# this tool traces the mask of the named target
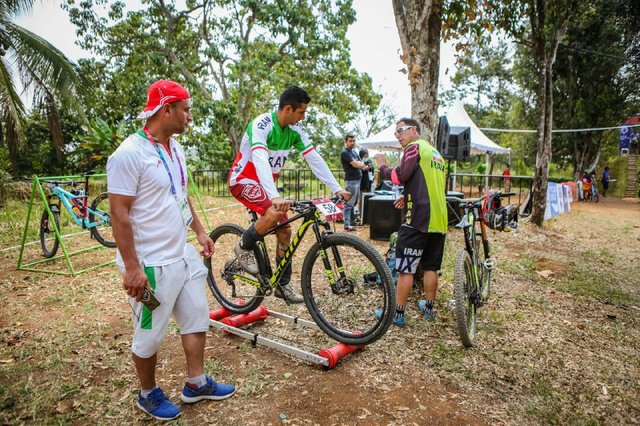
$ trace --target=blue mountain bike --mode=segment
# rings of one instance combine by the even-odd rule
[[[89,174],[85,174],[85,182],[70,181],[42,180],[45,184],[48,191],[47,200],[51,214],[45,209],[41,217],[39,233],[41,246],[44,256],[48,258],[55,256],[59,246],[59,241],[56,235],[56,228],[60,236],[60,216],[62,206],[67,210],[75,224],[83,229],[89,229],[93,238],[106,247],[116,247],[111,227],[108,193],[104,192],[98,195],[89,206],[88,182]],[[72,187],[69,191],[62,188],[63,186]]]

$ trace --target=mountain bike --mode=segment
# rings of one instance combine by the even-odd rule
[[[93,238],[106,247],[116,247],[111,228],[108,193],[104,192],[100,194],[94,199],[89,207],[88,181],[90,174],[85,174],[84,182],[71,181],[43,180],[48,191],[47,200],[51,214],[45,209],[41,218],[39,232],[41,246],[44,256],[48,258],[55,256],[59,246],[59,241],[56,235],[56,228],[60,236],[60,217],[62,205],[67,210],[75,224],[84,229],[89,229]],[[67,191],[61,186],[69,186],[74,189]]]
[[[492,271],[496,265],[495,259],[490,256],[490,244],[487,234],[487,226],[481,217],[482,199],[462,199],[455,197],[447,197],[448,201],[458,202],[462,215],[462,219],[455,227],[463,230],[464,234],[465,247],[457,252],[454,274],[454,296],[455,306],[454,311],[459,335],[464,346],[469,347],[473,346],[476,330],[476,318],[478,309],[489,299],[491,288],[491,279]],[[515,193],[498,193],[499,198],[515,195]]]
[[[302,293],[307,310],[320,329],[333,339],[346,344],[363,345],[372,343],[384,335],[391,323],[395,307],[395,290],[389,269],[379,253],[370,244],[354,235],[332,232],[329,222],[339,209],[334,205],[339,199],[292,202],[291,209],[295,216],[269,230],[267,235],[273,234],[290,223],[301,219],[302,223],[280,262],[273,269],[265,242],[260,240],[253,251],[259,267],[258,277],[249,274],[240,267],[233,250],[245,230],[237,224],[224,224],[217,227],[210,235],[216,246],[215,257],[221,266],[214,269],[210,259],[204,259],[209,272],[207,281],[216,300],[224,307],[234,313],[245,313],[256,309],[273,290],[280,287],[279,281],[309,229],[313,230],[315,242],[306,253],[300,274]],[[381,277],[379,283],[370,286],[363,277],[376,272]],[[383,309],[383,316],[378,320],[372,313],[375,308]],[[257,220],[257,213],[249,211],[251,222]]]

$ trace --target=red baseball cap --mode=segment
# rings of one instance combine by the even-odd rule
[[[139,113],[138,119],[147,119],[155,114],[163,105],[191,98],[190,97],[188,90],[178,83],[170,80],[158,80],[150,85],[148,92],[147,102],[143,112]]]

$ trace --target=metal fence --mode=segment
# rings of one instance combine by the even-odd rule
[[[523,203],[531,191],[533,183],[533,178],[529,176],[511,176],[510,183],[505,182],[502,175],[493,175],[456,173],[449,176],[448,190],[460,192],[466,197],[478,197],[484,194],[489,190],[496,189],[516,193],[514,200],[509,202]],[[316,178],[312,171],[308,169],[282,169],[275,183],[282,196],[297,200],[331,196],[331,190]],[[228,186],[228,169],[195,170],[192,174],[195,183],[203,194],[215,197],[231,197]],[[332,170],[340,184],[344,184],[344,170]]]
[[[312,171],[308,169],[282,169],[275,183],[278,190],[283,197],[299,200],[304,199],[313,199],[321,197],[328,197],[333,195],[330,189],[316,178]],[[213,169],[209,170],[197,170],[192,173],[194,181],[200,191],[205,195],[216,197],[231,197],[228,186],[228,169]],[[344,184],[344,170],[331,170],[339,183]]]
[[[464,197],[479,197],[483,195],[488,191],[493,189],[505,192],[512,192],[517,194],[506,201],[509,203],[521,204],[525,202],[532,190],[533,182],[533,177],[529,176],[510,176],[511,182],[505,182],[504,177],[500,175],[472,174],[459,173],[449,175],[449,181],[448,190],[462,193]]]

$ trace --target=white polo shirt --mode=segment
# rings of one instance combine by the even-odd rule
[[[129,136],[107,160],[107,185],[108,193],[135,197],[130,213],[135,248],[138,258],[147,266],[161,266],[170,264],[182,259],[185,253],[187,232],[178,204],[172,192],[169,174],[153,144],[146,138],[137,133]],[[158,144],[172,177],[174,187],[177,195],[181,198],[186,191],[187,173],[184,151],[179,143],[171,139],[171,157],[162,145]],[[120,266],[125,266],[122,257],[118,249],[115,262]],[[185,182],[185,188],[181,184],[180,163]],[[175,158],[174,147],[180,162]]]

